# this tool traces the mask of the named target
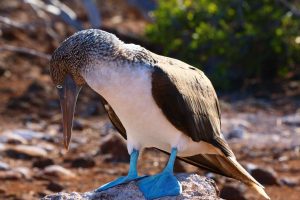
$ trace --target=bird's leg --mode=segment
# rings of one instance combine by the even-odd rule
[[[144,177],[145,176],[139,177],[141,176],[138,176],[137,168],[137,164],[139,153],[139,151],[134,149],[130,155],[130,167],[128,173],[128,175],[126,176],[119,177],[119,178],[102,186],[95,190],[96,192],[100,192],[116,186],[122,184],[127,183],[134,180],[139,179]]]
[[[162,197],[167,196],[176,196],[182,193],[182,188],[180,184],[176,178],[173,173],[174,164],[176,157],[177,153],[177,149],[172,147],[172,151],[168,162],[167,165],[164,170],[160,173],[153,176],[147,177],[143,179],[138,181],[138,185],[140,190],[144,195],[145,199],[153,199]]]

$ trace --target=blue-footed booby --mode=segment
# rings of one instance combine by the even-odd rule
[[[130,157],[130,167],[127,175],[100,187],[95,191],[102,191],[120,184],[135,180],[146,199],[153,199],[165,196],[175,196],[180,194],[182,189],[173,172],[173,168],[176,157],[198,167],[229,177],[236,179],[255,189],[258,193],[268,199],[263,186],[259,183],[239,164],[221,132],[221,123],[219,102],[215,91],[210,81],[202,71],[181,61],[153,53],[138,45],[124,43],[114,35],[101,30],[91,29],[78,32],[65,40],[53,53],[50,63],[50,75],[57,88],[60,99],[63,118],[64,145],[67,149],[71,140],[72,123],[77,97],[82,86],[86,84],[99,94],[111,121],[118,131],[127,141],[127,146]],[[139,176],[137,172],[137,164],[139,153],[144,147],[154,147],[170,154],[170,158],[165,168],[161,173],[151,176]]]

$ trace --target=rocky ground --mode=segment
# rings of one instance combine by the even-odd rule
[[[80,192],[89,191],[127,172],[128,168],[128,158],[125,145],[105,116],[84,116],[77,115],[76,119],[74,135],[68,152],[63,148],[62,141],[61,127],[58,113],[53,115],[50,119],[37,118],[33,120],[35,113],[26,113],[17,115],[13,118],[2,116],[0,138],[0,178],[2,183],[0,187],[0,199],[37,199],[51,193],[63,191],[69,192],[74,191]],[[256,179],[266,186],[266,190],[273,199],[284,199],[288,194],[290,199],[298,199],[300,192],[300,160],[299,153],[300,139],[300,114],[284,115],[272,108],[257,108],[247,102],[233,104],[222,103],[223,111],[223,131],[239,160]],[[221,192],[221,196],[226,199],[257,199],[256,194],[250,191],[243,185],[236,181],[206,172],[184,163],[178,162],[176,168],[177,172],[195,172],[206,175],[216,180]],[[139,163],[139,170],[141,174],[153,174],[158,172],[164,167],[167,157],[162,153],[151,149],[144,152]],[[255,112],[240,111],[241,104],[243,109],[248,106],[255,109]],[[238,197],[232,197],[233,193]]]
[[[181,173],[176,175],[177,180],[179,181],[182,187],[182,194],[175,196],[167,196],[160,198],[155,199],[157,200],[185,200],[189,199],[206,200],[220,200],[216,186],[213,180],[209,178],[200,176],[196,174]],[[70,193],[62,192],[46,196],[41,200],[52,200],[57,199],[72,200],[76,199],[93,200],[98,200],[102,199],[109,200],[145,200],[144,196],[140,190],[136,181],[133,181],[126,184],[119,185],[117,186],[101,192],[89,191],[90,192],[80,193],[74,192]],[[195,190],[196,187],[199,190]]]
[[[104,113],[98,97],[89,87],[84,87],[79,98],[75,119],[73,137],[68,153],[63,147],[62,139],[60,110],[55,89],[48,75],[48,56],[57,46],[61,40],[74,31],[54,16],[46,16],[51,26],[41,26],[41,17],[27,5],[12,1],[0,1],[0,15],[21,23],[21,27],[7,24],[0,18],[1,37],[0,42],[0,174],[0,199],[38,199],[46,195],[62,191],[67,192],[75,191],[80,192],[90,191],[107,182],[127,173],[128,167],[128,157],[126,147]],[[285,84],[285,91],[278,94],[272,94],[264,90],[265,97],[254,98],[230,94],[221,96],[222,120],[222,130],[238,159],[256,179],[266,186],[266,190],[273,200],[298,200],[300,195],[300,83],[295,81]],[[221,197],[232,200],[251,200],[258,199],[257,195],[239,182],[198,169],[190,165],[177,161],[176,172],[193,172],[213,178],[219,185]],[[108,3],[103,9],[103,24],[107,27],[118,27],[118,32],[134,34],[140,33],[144,26],[145,20],[140,20],[135,27],[135,18],[139,18],[138,14],[128,16]],[[164,166],[168,158],[162,153],[153,149],[147,149],[142,155],[138,166],[140,174],[153,174],[159,172]],[[3,48],[5,45],[20,46],[36,50],[47,54],[39,55],[33,55],[26,49],[21,50]],[[79,19],[86,20],[85,15],[80,12]],[[23,25],[29,24],[33,27],[24,29]],[[74,2],[74,9],[81,10]]]

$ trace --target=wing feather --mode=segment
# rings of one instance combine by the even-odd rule
[[[227,156],[235,157],[234,155],[226,142],[221,135],[221,124],[219,102],[215,91],[211,83],[202,71],[178,60],[160,56],[154,67],[152,75],[152,93],[155,101],[169,121],[178,129],[190,137],[196,142],[203,141],[207,142],[218,148]],[[154,55],[156,58],[158,55]]]
[[[122,124],[120,120],[116,114],[115,113],[113,109],[107,101],[100,95],[100,99],[107,113],[109,118],[114,126],[122,136],[125,140],[127,139],[126,130]]]

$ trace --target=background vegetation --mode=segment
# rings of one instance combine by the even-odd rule
[[[299,11],[295,8],[299,2],[289,2],[277,0],[183,0],[168,0],[170,1],[158,0],[158,8],[153,13],[156,22],[151,24],[147,27],[146,34],[151,42],[161,45],[164,54],[170,56],[183,60],[204,70],[219,89],[233,89],[247,83],[267,81],[282,78],[287,78],[294,77],[296,72],[300,67],[300,26]]]

